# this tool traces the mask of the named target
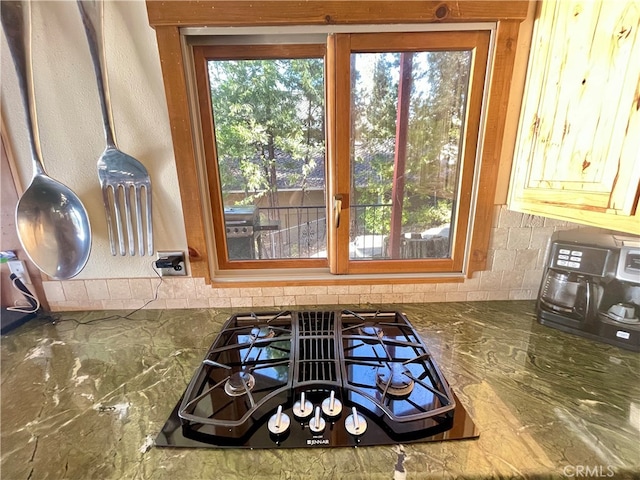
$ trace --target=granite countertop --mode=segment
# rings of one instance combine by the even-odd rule
[[[239,449],[172,449],[155,447],[152,443],[231,310],[153,310],[136,312],[129,318],[118,317],[112,312],[78,312],[59,314],[54,324],[38,318],[1,338],[1,473],[3,479],[208,479],[249,478],[270,479],[329,478],[368,479],[517,477],[521,478],[640,477],[640,355],[564,333],[536,323],[532,301],[365,306],[404,311],[425,340],[451,386],[475,421],[480,433],[479,439],[376,447],[251,450]]]

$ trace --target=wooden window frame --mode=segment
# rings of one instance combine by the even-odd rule
[[[275,268],[328,268],[328,260],[320,258],[267,259],[259,260],[230,260],[228,255],[227,238],[225,231],[223,196],[219,172],[214,122],[207,65],[209,60],[230,60],[322,58],[324,62],[326,50],[325,45],[317,44],[271,44],[267,45],[221,45],[217,46],[199,45],[193,47],[194,63],[205,158],[205,163],[209,187],[209,196],[212,208],[213,230],[216,239],[215,247],[218,265],[221,270],[237,269],[241,270]]]
[[[344,274],[431,273],[462,272],[466,255],[467,234],[473,198],[473,185],[480,131],[480,126],[490,38],[490,31],[379,33],[337,34],[334,42],[338,79],[335,86],[337,92],[336,102],[341,110],[334,112],[337,122],[335,131],[337,150],[336,155],[332,160],[335,164],[337,191],[343,198],[341,215],[343,219],[336,235],[337,248],[339,257],[336,261],[334,273]],[[450,258],[413,259],[357,260],[349,259],[349,252],[338,246],[349,243],[350,209],[350,192],[351,188],[350,167],[351,89],[350,57],[352,53],[367,53],[413,51],[451,51],[456,50],[473,51],[471,64],[464,130],[464,137],[461,141],[463,156],[460,160],[459,180],[456,190],[458,197],[456,214],[451,226],[452,236],[451,254]]]
[[[378,24],[419,24],[436,23],[495,22],[495,31],[491,52],[492,60],[489,99],[485,116],[485,127],[471,244],[465,274],[470,277],[472,273],[485,268],[491,229],[495,193],[519,31],[522,22],[527,16],[530,1],[464,0],[454,2],[397,0],[393,1],[364,0],[349,2],[339,0],[279,1],[232,1],[216,0],[206,1],[178,0],[160,2],[147,0],[149,23],[155,29],[160,57],[188,242],[192,276],[204,278],[207,283],[211,283],[213,267],[217,266],[207,241],[207,212],[202,200],[197,156],[198,142],[193,133],[198,130],[191,112],[188,74],[185,66],[190,64],[184,44],[181,27],[204,27],[311,26]],[[353,280],[338,277],[329,283],[353,282]],[[387,279],[357,280],[362,283],[379,283]],[[333,270],[335,258],[329,261]],[[327,128],[336,128],[328,122],[327,117]],[[426,277],[423,281],[438,281]],[[329,157],[336,152],[328,151]],[[330,243],[336,239],[329,237]]]

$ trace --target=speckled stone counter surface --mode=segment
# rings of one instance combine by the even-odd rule
[[[535,322],[533,301],[378,306],[404,311],[419,331],[455,392],[476,422],[481,437],[475,440],[359,448],[316,448],[283,450],[207,449],[201,450],[157,448],[153,441],[230,312],[222,310],[156,310],[136,312],[131,319],[113,317],[113,311],[60,314],[54,324],[38,319],[1,338],[1,479],[274,479],[325,478],[330,479],[499,478],[640,478],[640,355],[550,329]]]

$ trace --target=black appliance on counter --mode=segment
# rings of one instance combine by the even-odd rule
[[[277,448],[359,446],[474,438],[478,436],[474,423],[454,395],[422,340],[403,313],[391,311],[293,311],[237,314],[230,317],[198,368],[191,381],[156,440],[156,446],[175,447],[224,447]]]
[[[640,244],[640,237],[594,232],[588,228],[568,231],[556,232],[552,238],[544,275],[542,280],[537,302],[537,317],[541,324],[631,350],[640,351]]]

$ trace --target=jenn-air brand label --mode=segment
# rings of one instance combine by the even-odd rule
[[[330,444],[329,439],[321,438],[314,438],[312,439],[307,439],[306,443],[311,446],[320,445],[326,445]]]
[[[618,331],[617,330],[616,337],[621,338],[627,340],[630,338],[630,334],[628,332],[624,331]]]

